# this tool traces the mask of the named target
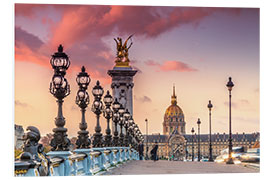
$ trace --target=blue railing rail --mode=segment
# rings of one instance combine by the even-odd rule
[[[38,168],[42,164],[38,162],[33,160],[27,160],[29,161],[22,160],[18,160],[16,161],[15,162],[15,176],[39,176]]]
[[[139,160],[139,156],[137,151],[128,147],[106,147],[102,148],[82,149],[77,149],[72,152],[68,151],[52,151],[47,154],[50,162],[48,167],[44,166],[44,162],[38,162],[34,160],[15,160],[15,176],[41,176],[40,170],[47,168],[48,172],[46,175],[51,176],[65,176],[88,175],[96,175],[111,168],[114,168],[130,160]]]

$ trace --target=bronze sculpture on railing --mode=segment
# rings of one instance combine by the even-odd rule
[[[43,145],[38,143],[40,139],[40,132],[36,127],[32,126],[28,126],[26,130],[27,131],[23,136],[24,141],[23,152],[20,157],[20,160],[23,161],[31,161],[36,164],[36,163],[40,163],[40,167],[39,165],[38,168],[39,175],[43,176],[47,176],[49,173],[49,164],[50,160],[49,160],[44,152],[44,148]]]

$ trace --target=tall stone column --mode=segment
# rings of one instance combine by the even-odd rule
[[[133,77],[137,72],[138,71],[131,68],[133,67],[129,66],[118,66],[116,65],[112,70],[108,70],[108,74],[112,77],[112,82],[111,86],[112,90],[112,94],[114,98],[117,98],[120,103],[123,104],[124,108],[127,108],[131,115],[133,115],[133,95],[132,90],[134,85],[133,81]],[[112,124],[113,128],[111,129],[114,129],[114,123]]]

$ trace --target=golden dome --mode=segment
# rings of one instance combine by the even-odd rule
[[[181,108],[177,105],[170,105],[166,110],[165,115],[166,117],[179,116],[183,116],[183,112]]]
[[[177,105],[177,96],[175,94],[175,86],[173,86],[173,95],[171,97],[171,105],[166,109],[165,113],[165,117],[180,116],[184,116],[182,109]]]

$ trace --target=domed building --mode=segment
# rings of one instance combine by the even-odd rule
[[[152,147],[156,142],[158,145],[158,155],[160,159],[165,159],[182,161],[186,159],[190,159],[198,157],[198,140],[200,136],[200,158],[201,157],[208,157],[209,153],[209,134],[203,134],[197,135],[197,126],[194,127],[195,131],[195,134],[191,134],[189,129],[186,133],[185,125],[186,124],[183,111],[177,104],[177,97],[175,93],[175,88],[173,85],[173,93],[171,97],[171,104],[166,110],[164,115],[163,128],[163,134],[157,133],[149,135],[145,135],[144,147],[145,157],[150,157],[150,152]],[[255,141],[259,141],[259,133],[245,134],[246,133],[241,134],[235,133],[237,134],[232,134],[233,143],[233,147],[242,146],[246,149],[254,146],[258,146]],[[226,148],[228,148],[228,143],[229,135],[224,133],[222,134],[216,133],[218,134],[212,134],[211,138],[212,142],[212,153],[214,158],[220,155],[220,152]],[[195,119],[192,125],[197,125]]]
[[[166,135],[171,135],[175,130],[181,134],[185,134],[186,133],[185,129],[185,125],[186,123],[184,119],[184,114],[182,110],[177,104],[177,97],[175,94],[175,86],[173,86],[173,94],[171,97],[171,105],[166,109],[164,117],[163,126],[163,134]]]

